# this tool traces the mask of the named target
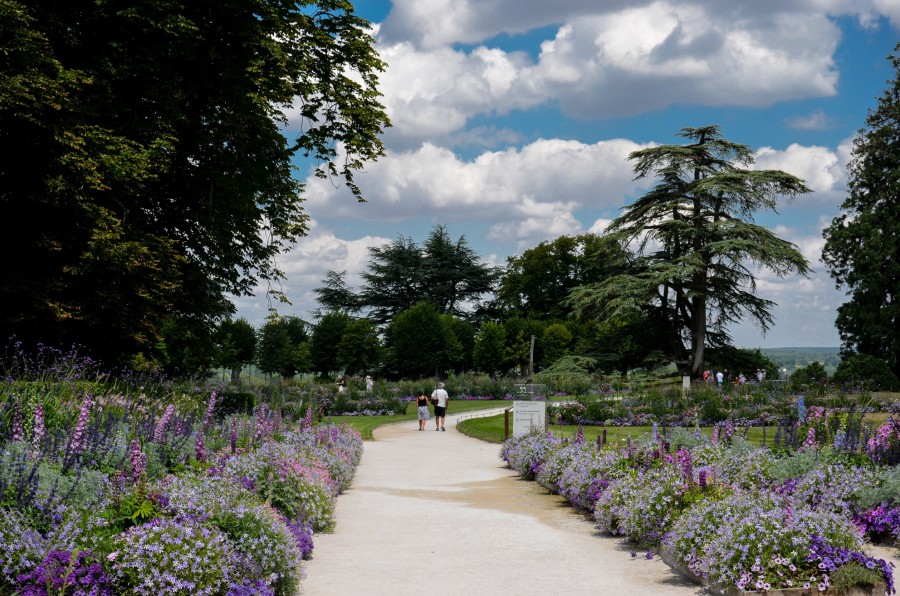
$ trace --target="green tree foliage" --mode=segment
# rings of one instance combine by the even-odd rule
[[[284,317],[276,316],[267,320],[259,332],[257,355],[257,365],[262,372],[269,374],[279,374],[285,379],[290,379],[298,373],[309,371],[311,367],[311,356],[308,339],[307,324],[297,317]]]
[[[710,350],[707,361],[708,368],[715,370],[727,370],[732,372],[736,375],[742,373],[746,376],[748,381],[756,381],[756,370],[764,370],[766,379],[771,380],[779,378],[778,365],[772,360],[762,353],[760,349],[749,349],[735,348],[731,346],[726,346],[721,348]]]
[[[445,227],[439,225],[433,229],[423,246],[423,291],[427,300],[435,305],[441,313],[463,318],[466,314],[464,307],[466,302],[478,300],[481,296],[492,291],[498,272],[485,264],[479,262],[479,257],[462,235],[455,243],[451,238]]]
[[[359,302],[368,313],[368,317],[380,325],[387,323],[397,314],[406,310],[423,299],[424,284],[423,273],[425,268],[421,249],[412,238],[401,236],[396,240],[384,246],[369,248],[368,270],[362,274],[365,283],[359,297]]]
[[[504,327],[501,323],[488,321],[481,326],[474,339],[474,348],[473,352],[474,364],[477,369],[488,374],[493,375],[503,372],[507,361],[506,350],[506,332]]]
[[[218,365],[231,371],[231,382],[239,382],[242,368],[253,362],[256,355],[257,334],[253,326],[244,318],[233,319],[227,318],[220,323],[215,334],[215,339],[217,346],[218,357],[217,361]]]
[[[544,328],[540,340],[542,347],[542,353],[541,366],[546,367],[551,365],[569,352],[573,339],[573,334],[565,324],[557,322],[551,324]]]
[[[839,307],[836,323],[845,352],[871,355],[884,360],[895,374],[900,376],[900,297],[897,292],[900,275],[900,181],[900,143],[896,140],[900,130],[900,43],[890,57],[896,75],[879,99],[877,107],[869,112],[865,126],[856,136],[849,168],[848,185],[849,194],[842,206],[842,212],[824,232],[825,244],[822,257],[838,288],[847,289],[849,301]]]
[[[259,281],[282,277],[274,258],[305,233],[306,221],[293,158],[304,155],[321,164],[318,175],[341,179],[359,196],[353,173],[384,152],[378,136],[388,122],[375,85],[384,65],[375,52],[368,22],[356,16],[347,0],[223,0],[174,3],[162,0],[133,3],[33,0],[0,0],[0,106],[0,219],[8,224],[0,239],[6,259],[0,279],[0,336],[58,344],[77,342],[104,360],[121,361],[140,352],[157,357],[164,323],[187,318],[212,328],[212,322],[234,309],[224,294],[247,295]],[[301,121],[295,139],[284,136],[287,109],[294,107]]]
[[[401,376],[407,378],[413,378],[429,376],[440,376],[447,366],[448,360],[448,348],[454,348],[455,337],[446,335],[446,326],[434,305],[428,302],[421,302],[393,318],[387,330],[387,339],[390,352],[391,367]]]
[[[359,297],[354,294],[347,284],[345,279],[347,271],[338,272],[328,271],[322,287],[314,289],[318,302],[326,313],[333,312],[338,312],[352,314],[359,311],[361,307]],[[325,316],[320,310],[316,316]]]
[[[184,316],[171,316],[162,321],[160,327],[160,340],[156,347],[161,358],[157,360],[162,366],[163,372],[172,377],[203,377],[207,375],[215,362],[216,350],[213,332],[203,319]]]
[[[897,377],[884,361],[869,355],[861,354],[852,354],[842,360],[835,372],[832,379],[835,384],[851,390],[863,389],[868,390],[883,390],[896,391],[900,386],[900,382]]]
[[[609,231],[625,241],[637,241],[642,260],[641,269],[636,275],[614,275],[599,283],[578,287],[570,295],[576,311],[595,309],[605,318],[616,317],[627,319],[647,304],[663,312],[679,332],[670,336],[671,354],[695,377],[702,369],[706,347],[730,344],[728,326],[747,316],[765,332],[772,323],[771,309],[774,303],[757,295],[755,270],[765,267],[780,277],[795,273],[808,274],[808,263],[796,247],[752,220],[757,210],[775,210],[778,196],[792,197],[810,191],[801,180],[782,171],[745,169],[754,162],[751,148],[722,138],[718,125],[698,128],[684,128],[679,134],[692,142],[685,145],[663,145],[634,152],[628,157],[635,162],[634,170],[639,180],[653,174],[659,179],[655,187],[626,208],[624,213],[612,222]]]
[[[816,385],[822,385],[828,382],[828,376],[822,364],[818,362],[813,362],[808,365],[797,369],[790,374],[790,383],[795,386],[805,385],[809,386]]]
[[[569,293],[575,287],[600,282],[605,276],[622,272],[628,265],[632,255],[614,238],[589,234],[575,236],[561,236],[550,242],[542,242],[538,246],[524,251],[522,255],[509,257],[500,281],[497,300],[504,310],[510,311],[522,317],[548,321],[566,319],[571,312],[571,306],[565,301]]]
[[[504,368],[511,370],[516,369],[520,375],[528,376],[535,371],[530,370],[531,360],[532,335],[535,339],[534,362],[539,363],[542,357],[542,344],[536,340],[542,336],[546,323],[538,320],[512,317],[503,321],[506,339],[506,352],[507,360]]]
[[[473,325],[469,322],[449,314],[442,314],[441,318],[444,334],[448,342],[445,348],[446,363],[450,369],[457,373],[461,373],[471,369],[474,365],[472,353],[474,349],[475,333]]]
[[[344,312],[334,311],[324,314],[313,327],[310,340],[310,345],[312,370],[319,376],[324,377],[333,372],[339,371],[342,367],[338,355],[338,347],[352,318]]]
[[[341,339],[337,347],[337,360],[342,366],[346,374],[352,375],[374,370],[381,363],[382,353],[382,347],[375,324],[366,319],[357,319],[347,324]]]
[[[362,275],[365,284],[356,295],[347,286],[344,280],[345,273],[328,272],[323,286],[315,290],[320,304],[327,310],[341,310],[349,312],[364,311],[368,317],[380,326],[390,322],[394,316],[423,300],[433,303],[440,313],[463,317],[476,307],[481,296],[492,291],[498,272],[480,261],[463,236],[454,242],[444,226],[436,226],[421,247],[411,238],[403,236],[385,245],[370,248],[367,269]]]

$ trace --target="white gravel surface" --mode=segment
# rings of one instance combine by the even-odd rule
[[[419,432],[416,420],[375,429],[375,440],[366,442],[362,460],[350,489],[337,498],[336,529],[332,534],[316,535],[313,559],[307,563],[302,592],[305,596],[380,595],[514,595],[591,594],[625,596],[697,595],[704,591],[675,572],[659,559],[630,558],[630,547],[623,540],[601,535],[592,522],[536,483],[519,479],[498,457],[499,446],[461,435],[455,428],[456,416],[447,416],[447,432],[436,432],[431,419],[426,431]]]

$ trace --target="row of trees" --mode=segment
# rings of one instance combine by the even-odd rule
[[[751,220],[759,210],[774,210],[777,198],[809,192],[802,180],[780,171],[749,169],[753,162],[751,148],[724,139],[718,126],[682,129],[687,144],[655,147],[630,154],[638,178],[653,176],[659,183],[627,208],[604,235],[564,236],[509,258],[505,271],[494,271],[480,263],[461,237],[455,244],[442,226],[437,226],[420,249],[412,239],[402,237],[387,246],[372,249],[361,289],[347,288],[344,272],[330,272],[317,294],[324,311],[363,316],[385,331],[385,341],[395,358],[393,369],[405,373],[394,325],[424,298],[439,314],[477,326],[478,368],[493,373],[515,364],[522,372],[521,343],[539,338],[537,362],[546,366],[567,355],[581,357],[599,368],[622,371],[649,362],[675,360],[682,372],[697,377],[708,363],[707,350],[723,355],[732,344],[727,326],[747,317],[765,330],[772,324],[772,302],[755,294],[756,271],[766,267],[780,276],[809,273],[809,264],[796,247]],[[454,355],[454,347],[438,346],[433,327],[420,338],[438,373],[466,359]],[[515,320],[527,333],[506,331],[504,347],[489,362],[483,345],[501,345],[495,337]]]
[[[752,220],[760,211],[775,211],[777,198],[798,196],[810,191],[802,180],[781,171],[752,169],[752,150],[723,138],[717,126],[682,129],[685,145],[662,145],[630,154],[637,178],[654,177],[657,185],[626,208],[603,236],[560,237],[509,259],[505,270],[498,273],[490,300],[481,301],[469,294],[471,309],[463,315],[478,327],[479,346],[498,333],[498,326],[519,319],[536,332],[545,365],[564,354],[586,357],[599,366],[623,369],[655,360],[674,359],[682,372],[696,376],[708,366],[729,366],[723,359],[734,358],[728,326],[748,319],[765,331],[773,324],[771,301],[756,294],[756,272],[765,267],[780,277],[809,274],[809,264],[796,247]],[[896,298],[900,271],[900,149],[896,140],[900,127],[900,43],[890,58],[895,75],[856,137],[849,172],[849,196],[825,233],[823,260],[839,288],[846,289],[850,300],[839,308],[836,324],[842,339],[845,360],[855,355],[883,362],[893,376],[900,376],[900,301]],[[319,292],[323,308],[360,312],[382,326],[400,309],[412,307],[412,298],[398,295],[388,299],[391,285],[382,283],[386,271],[401,270],[399,256],[417,253],[410,239],[403,240],[374,254],[361,292],[355,294],[343,285],[343,274],[331,273],[330,281],[348,301],[328,301],[328,285]],[[486,371],[510,365],[508,355],[517,351],[513,344],[496,354],[497,364],[478,363]],[[439,229],[429,240],[428,245],[446,233]],[[420,287],[407,278],[403,287]],[[386,300],[393,300],[390,310],[382,307]]]
[[[346,0],[169,2],[151,0],[125,8],[114,3],[0,0],[0,40],[4,49],[0,89],[0,219],[12,224],[0,238],[5,263],[0,273],[0,334],[31,344],[78,344],[108,363],[165,368],[180,375],[203,371],[229,351],[222,334],[234,309],[226,294],[246,295],[259,281],[280,279],[275,257],[305,233],[306,221],[292,159],[301,154],[321,163],[320,176],[340,177],[360,200],[353,173],[384,153],[379,136],[389,123],[376,86],[384,65],[376,53],[369,26]],[[756,271],[764,267],[781,276],[806,274],[810,267],[797,248],[752,221],[756,213],[775,210],[776,200],[809,192],[802,180],[780,171],[752,169],[751,148],[725,139],[716,125],[681,130],[686,143],[649,148],[629,155],[637,178],[654,178],[655,187],[627,207],[603,236],[562,237],[510,258],[504,271],[483,265],[463,237],[454,242],[440,225],[420,247],[409,237],[372,250],[361,289],[347,288],[344,273],[331,272],[319,292],[318,323],[275,317],[254,334],[270,371],[380,368],[392,374],[440,373],[457,367],[502,371],[529,363],[531,336],[538,338],[535,361],[546,367],[566,355],[584,358],[593,366],[621,370],[653,360],[675,360],[682,372],[694,375],[730,349],[729,325],[747,318],[767,330],[773,303],[756,293]],[[900,76],[896,76],[856,139],[844,211],[825,232],[824,262],[851,299],[839,311],[837,324],[846,349],[879,357],[900,373],[900,322],[897,299],[900,167],[896,139],[900,124]],[[313,341],[323,321],[344,331],[336,345]],[[303,122],[295,139],[283,135],[287,111],[296,106]],[[352,353],[365,341],[342,341],[349,332],[373,345],[361,354]]]

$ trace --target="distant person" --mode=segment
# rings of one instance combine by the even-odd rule
[[[717,371],[715,376],[716,376],[717,385],[721,388],[724,382],[724,376],[723,372],[720,370],[718,371]]]
[[[424,431],[425,429],[426,423],[429,418],[428,398],[424,390],[420,390],[416,399],[418,420],[419,426],[418,431]]]
[[[337,393],[342,394],[346,392],[346,384],[345,380],[343,376],[339,376],[337,380]]]
[[[757,371],[756,375],[757,377],[758,383],[762,384],[763,381],[765,377],[765,371],[761,369]]]
[[[434,412],[436,423],[436,431],[445,431],[444,423],[447,405],[449,400],[449,396],[447,392],[444,388],[444,383],[438,383],[437,387],[431,395],[431,399],[434,406]]]
[[[369,375],[367,375],[365,380],[366,384],[366,390],[369,394],[373,391],[374,387],[374,382],[373,378]]]

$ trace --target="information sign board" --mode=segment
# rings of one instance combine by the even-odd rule
[[[546,402],[542,401],[520,401],[516,400],[513,406],[513,436],[520,436],[528,433],[533,430],[538,430],[543,431],[546,427]]]

